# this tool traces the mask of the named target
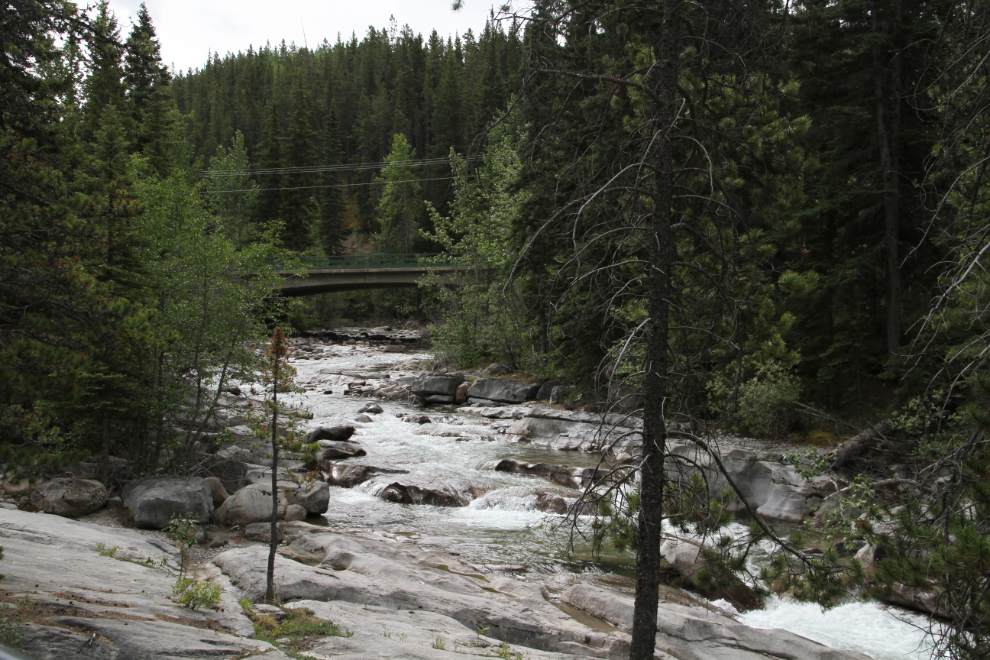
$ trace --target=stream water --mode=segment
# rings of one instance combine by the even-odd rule
[[[294,360],[299,383],[315,389],[294,396],[294,402],[314,412],[313,424],[351,424],[357,429],[354,438],[369,455],[347,461],[409,471],[409,475],[381,475],[350,489],[331,487],[331,503],[326,518],[335,529],[411,539],[425,550],[436,549],[460,555],[460,559],[479,568],[546,585],[551,592],[561,591],[578,579],[622,590],[632,590],[633,554],[608,556],[596,562],[579,543],[576,552],[566,553],[567,530],[554,530],[563,517],[538,510],[538,496],[549,493],[572,498],[576,493],[540,478],[494,471],[494,466],[503,458],[573,466],[594,466],[598,458],[594,454],[537,449],[507,442],[509,436],[496,434],[491,420],[461,409],[421,409],[408,404],[342,395],[342,387],[330,385],[343,374],[388,372],[392,378],[415,373],[394,366],[412,358],[428,359],[428,355],[383,353],[363,346],[330,346],[320,359]],[[740,615],[738,619],[755,628],[783,628],[833,647],[858,650],[880,660],[929,657],[924,645],[925,617],[872,602],[853,601],[824,613],[819,607],[774,597],[765,609]],[[375,495],[398,477],[434,483],[469,483],[485,493],[463,507],[394,504]],[[353,421],[368,402],[377,402],[385,412],[373,416],[370,424]],[[432,420],[429,424],[408,423],[397,414],[425,414]]]

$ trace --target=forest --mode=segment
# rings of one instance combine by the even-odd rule
[[[986,256],[990,248],[990,5],[983,0],[800,0],[795,3],[662,2],[537,0],[525,13],[495,12],[480,34],[423,36],[395,23],[313,47],[282,43],[214,56],[197,70],[168,71],[152,19],[144,5],[128,30],[103,2],[88,13],[63,0],[15,0],[1,8],[0,143],[0,460],[19,469],[52,470],[84,455],[123,456],[146,472],[178,470],[204,424],[226,378],[258,370],[256,347],[278,323],[304,330],[349,320],[429,320],[437,364],[454,371],[501,362],[538,380],[573,384],[572,400],[592,411],[642,412],[646,442],[642,505],[630,510],[643,532],[668,504],[662,482],[666,419],[763,438],[821,441],[882,424],[890,448],[917,462],[927,497],[898,501],[889,580],[933,580],[918,560],[918,548],[933,548],[953,607],[945,643],[955,658],[979,657],[990,634],[990,594],[957,591],[960,580],[985,585],[990,577],[990,498],[986,360],[990,349]],[[292,302],[277,297],[271,265],[300,258],[365,253],[416,253],[469,266],[456,286],[426,279],[414,290],[330,294]],[[840,578],[815,569],[801,586],[807,598],[827,601]],[[647,498],[650,473],[659,479],[654,503]]]

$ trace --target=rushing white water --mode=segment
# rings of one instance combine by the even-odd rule
[[[375,400],[342,395],[342,387],[330,384],[342,373],[372,373],[411,358],[428,359],[428,355],[389,354],[358,347],[333,346],[319,360],[295,361],[299,381],[315,388],[294,398],[314,414],[312,425],[347,423],[357,428],[354,438],[369,455],[347,461],[405,471],[409,474],[378,475],[352,489],[331,487],[331,505],[326,517],[330,525],[341,530],[409,538],[425,549],[433,548],[460,555],[460,559],[484,569],[509,573],[521,580],[537,579],[551,586],[573,572],[581,572],[581,579],[621,587],[631,586],[632,553],[594,562],[589,553],[566,554],[566,533],[550,533],[563,516],[539,510],[540,496],[574,497],[574,492],[536,477],[493,471],[494,466],[503,458],[575,466],[594,466],[598,457],[582,453],[535,449],[508,442],[493,429],[493,422],[462,410],[420,409],[401,403],[378,402],[384,410],[369,423],[354,422],[360,408]],[[900,658],[927,658],[924,642],[925,617],[870,602],[853,602],[822,613],[819,607],[773,597],[766,609],[739,615],[741,621],[756,628],[783,628],[835,648],[858,650],[880,660]],[[391,482],[405,480],[445,485],[455,489],[469,485],[482,493],[464,507],[446,507],[394,504],[375,496]],[[397,414],[428,415],[432,423],[420,425],[403,421]],[[731,534],[742,534],[746,528],[737,524],[726,530]],[[390,371],[392,377],[412,372]]]
[[[925,641],[924,629],[929,621],[923,616],[892,608],[886,608],[875,602],[851,602],[823,612],[819,606],[808,603],[799,603],[774,597],[765,609],[748,612],[738,617],[743,623],[758,628],[782,628],[832,647],[861,651],[879,660],[900,660],[906,658],[928,659],[929,651]]]

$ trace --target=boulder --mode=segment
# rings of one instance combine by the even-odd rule
[[[554,388],[560,386],[560,381],[548,381],[540,385],[534,398],[537,401],[549,401]]]
[[[683,539],[672,538],[665,541],[661,547],[661,555],[691,588],[710,600],[723,599],[733,605],[737,610],[742,611],[763,608],[762,598],[752,589],[729,571],[720,571],[710,566],[703,556],[703,546],[694,542]]]
[[[124,506],[128,508],[137,527],[142,528],[163,529],[169,525],[173,516],[190,518],[203,523],[210,521],[210,513],[214,510],[212,492],[209,484],[201,477],[178,478],[159,476],[148,476],[131,481],[125,487],[122,494]]]
[[[472,384],[467,393],[468,398],[478,398],[509,403],[521,403],[531,399],[537,392],[537,386],[515,381],[487,378],[480,378]]]
[[[467,482],[438,483],[409,481],[393,481],[378,493],[378,497],[388,501],[404,504],[427,505],[446,507],[460,507],[465,506],[485,491]]]
[[[249,524],[244,527],[244,535],[247,540],[265,543],[270,543],[270,533],[271,529],[270,520],[267,522],[258,522]],[[279,522],[276,527],[278,543],[281,543],[285,539],[284,524]]]
[[[305,508],[298,504],[291,504],[286,507],[284,515],[284,520],[289,521],[298,521],[303,520],[307,517],[307,512]]]
[[[3,490],[9,497],[20,497],[29,495],[44,481],[40,478],[26,479],[8,480],[3,483]]]
[[[97,481],[71,478],[58,478],[44,483],[33,491],[30,498],[31,504],[46,512],[70,518],[76,518],[94,512],[105,505],[109,496],[104,485]]]
[[[362,414],[355,417],[354,421],[358,423],[372,423],[373,419],[369,416],[364,414]]]
[[[559,385],[552,388],[549,399],[549,403],[553,405],[564,405],[571,394],[573,390],[573,386],[561,386]]]
[[[430,395],[425,397],[424,398],[424,402],[428,404],[450,404],[455,402],[455,396],[439,395]]]
[[[414,416],[410,415],[403,418],[403,421],[410,423],[421,424],[426,424],[431,423],[431,419],[426,416]]]
[[[320,440],[345,441],[349,439],[355,432],[354,426],[346,426],[322,426],[318,427],[309,433],[307,439],[308,442],[315,442]]]
[[[466,402],[468,397],[467,393],[470,387],[470,384],[466,382],[459,384],[455,393],[454,400],[455,403],[462,403]]]
[[[366,456],[367,452],[359,446],[353,443],[345,442],[332,442],[334,443],[321,444],[324,448],[317,458],[317,463],[321,469],[327,470],[328,461],[357,457]]]
[[[270,521],[272,514],[272,491],[270,485],[266,486],[262,484],[251,484],[239,490],[229,497],[220,508],[218,513],[221,524],[244,526],[255,523]],[[279,503],[278,518],[283,518],[287,504],[285,498],[279,497]]]
[[[383,413],[383,410],[379,404],[369,403],[363,407],[357,412],[364,413],[368,414],[375,415]]]
[[[284,495],[280,495],[280,501],[284,498],[288,505],[296,504],[301,506],[310,514],[321,514],[327,512],[329,505],[329,483],[318,480],[298,484],[291,483],[284,486],[280,483],[279,488]]]
[[[506,365],[497,363],[493,363],[483,370],[481,375],[484,377],[492,377],[506,374],[511,372],[511,369]]]
[[[407,470],[380,467],[369,465],[347,464],[336,463],[327,465],[324,469],[330,485],[346,488],[351,488],[371,479],[377,475],[410,474]]]
[[[427,375],[421,376],[415,379],[410,383],[408,388],[411,393],[422,398],[432,395],[440,395],[452,397],[456,394],[458,386],[465,381],[464,377],[459,374],[449,374],[445,375]]]
[[[206,477],[205,480],[209,486],[211,491],[211,496],[214,508],[218,509],[229,496],[229,494],[220,480],[215,477]]]
[[[582,475],[584,470],[577,468],[573,468],[545,463],[532,464],[512,459],[503,459],[494,467],[495,471],[536,476],[547,479],[560,485],[570,488],[578,489],[582,488]]]

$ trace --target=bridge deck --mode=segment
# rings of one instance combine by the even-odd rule
[[[302,277],[295,275],[292,268],[282,268],[280,264],[273,264],[273,271],[287,273],[281,285],[282,294],[290,296],[301,296],[340,291],[385,288],[414,287],[428,273],[439,273],[441,281],[451,282],[450,274],[468,270],[469,266],[451,262],[427,263],[426,259],[435,258],[442,255],[393,254],[389,255],[362,255],[327,257],[307,257],[299,259],[297,263],[306,268],[306,275]]]

